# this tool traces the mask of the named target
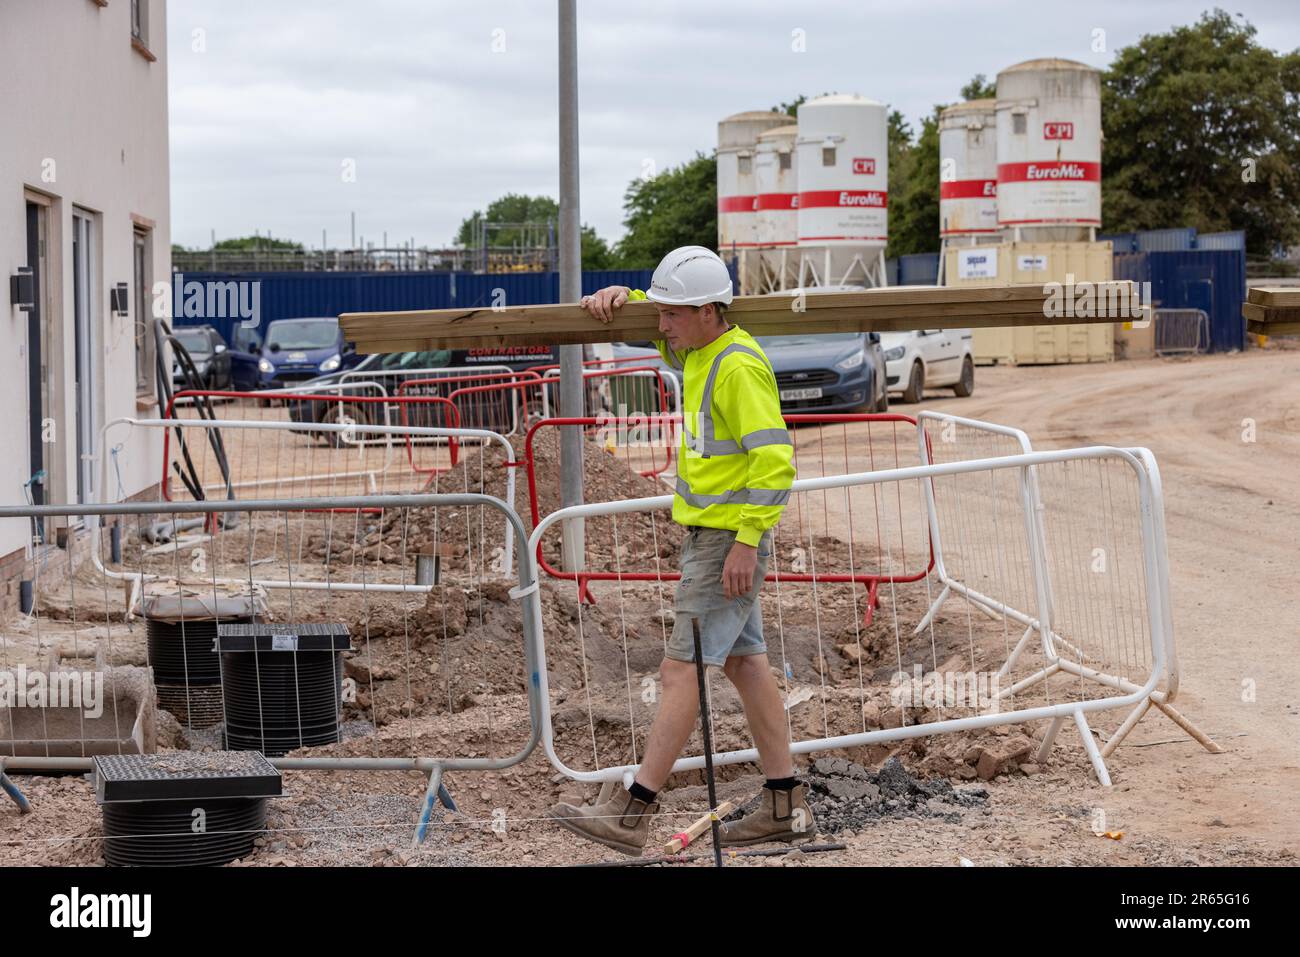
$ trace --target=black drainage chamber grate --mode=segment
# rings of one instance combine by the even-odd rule
[[[104,854],[107,864],[118,866],[190,866],[223,864],[251,853],[256,835],[265,827],[268,799],[282,794],[280,773],[259,753],[241,752],[180,752],[146,755],[103,755],[93,758],[95,793],[104,815]]]
[[[156,681],[169,684],[219,684],[221,680],[218,657],[215,647],[219,622],[214,619],[197,619],[170,620],[148,617],[146,624],[146,634],[149,663],[153,669]],[[253,621],[249,617],[222,619],[222,623],[247,623]]]
[[[217,642],[221,657],[226,747],[238,750],[257,750],[276,757],[298,748],[338,742],[341,717],[342,652],[351,648],[346,625],[313,623],[286,624],[252,623],[220,625]]]

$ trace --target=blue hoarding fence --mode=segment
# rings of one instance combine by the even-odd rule
[[[392,311],[557,303],[560,287],[557,273],[382,272],[353,272],[173,273],[172,314],[175,326],[210,324],[216,328],[228,344],[234,342],[235,329],[242,324],[263,328],[276,319],[329,316],[358,311]],[[644,289],[649,285],[651,270],[584,271],[581,290],[585,294],[614,283]]]

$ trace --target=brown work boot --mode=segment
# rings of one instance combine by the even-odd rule
[[[634,797],[623,786],[616,786],[612,797],[603,803],[578,807],[563,802],[550,809],[548,816],[580,836],[616,849],[625,854],[640,856],[648,840],[650,822],[660,805],[656,802],[648,804]]]
[[[746,813],[740,820],[722,824],[720,831],[720,846],[745,846],[769,842],[792,842],[810,840],[815,836],[817,828],[813,812],[806,799],[806,785],[800,782],[792,791],[777,791],[765,787],[760,790],[761,800],[759,806]]]

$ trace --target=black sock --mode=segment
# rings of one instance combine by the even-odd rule
[[[798,782],[797,777],[790,777],[775,779],[766,779],[764,787],[774,791],[791,791],[797,786]]]
[[[648,789],[634,781],[628,791],[631,796],[648,804],[655,800],[657,793]]]

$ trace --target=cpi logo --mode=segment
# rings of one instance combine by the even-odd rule
[[[1072,122],[1048,122],[1044,123],[1043,134],[1045,140],[1072,140],[1074,137],[1074,127]]]
[[[876,171],[876,163],[874,158],[856,157],[853,160],[853,173],[857,174],[874,175]]]

